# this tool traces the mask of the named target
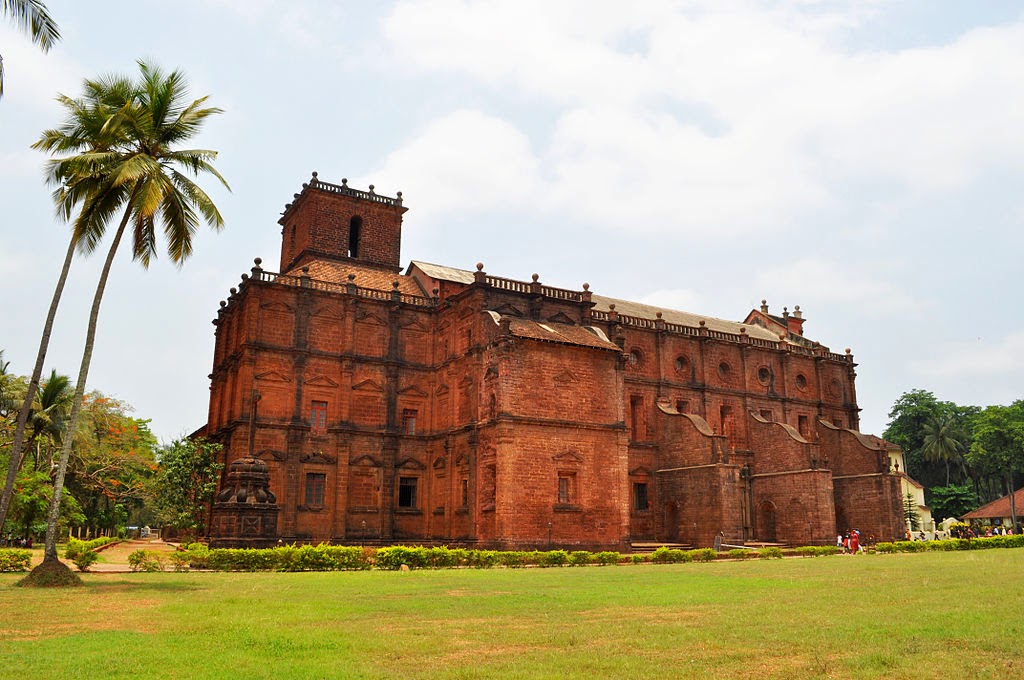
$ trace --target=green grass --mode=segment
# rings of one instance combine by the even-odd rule
[[[161,678],[654,678],[1024,678],[1024,549],[1001,550],[689,564],[578,568],[306,573],[83,574],[86,587],[56,591],[13,588],[18,575],[0,575],[0,666],[5,677],[31,678],[108,677]]]

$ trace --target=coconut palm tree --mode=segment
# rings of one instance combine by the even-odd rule
[[[168,73],[140,61],[140,77],[138,82],[118,76],[85,82],[85,96],[79,100],[60,98],[68,116],[61,127],[46,131],[34,147],[56,154],[47,169],[48,181],[58,186],[53,195],[59,209],[69,216],[77,208],[73,237],[81,250],[90,251],[100,244],[107,222],[120,213],[120,220],[102,268],[90,312],[87,334],[67,431],[76,429],[91,361],[99,310],[112,262],[125,231],[131,224],[134,258],[146,267],[156,252],[158,224],[163,230],[170,259],[180,266],[192,251],[192,237],[202,221],[219,230],[224,222],[211,198],[188,175],[210,174],[227,187],[227,183],[211,164],[217,154],[212,150],[175,148],[199,132],[206,118],[222,111],[205,105],[206,97],[189,102],[185,77],[179,70]],[[56,534],[65,474],[74,437],[65,436],[55,479],[45,544],[44,565],[57,565]],[[97,128],[96,109],[106,113],[106,121]]]
[[[43,444],[47,442],[51,446],[61,446],[66,433],[67,420],[71,409],[74,392],[68,376],[58,375],[54,370],[38,392],[30,418],[32,430],[30,438],[33,450],[34,469],[38,472],[42,466],[45,472],[50,472],[52,455],[43,460]]]
[[[950,463],[957,463],[962,465],[963,461],[962,455],[965,450],[965,445],[956,435],[956,422],[951,414],[940,414],[926,421],[922,427],[924,434],[922,445],[922,452],[926,460],[944,463],[946,468],[946,487],[950,485]]]
[[[54,143],[75,151],[88,150],[95,154],[110,152],[117,142],[117,123],[123,115],[123,108],[132,98],[133,86],[130,80],[122,78],[108,78],[85,82],[86,95],[78,101],[61,94],[57,100],[73,113],[74,123],[52,132]],[[6,519],[13,496],[13,489],[21,463],[31,409],[39,387],[55,317],[75,252],[79,245],[77,226],[72,234],[51,300],[41,336],[35,363],[17,419],[11,446],[8,471],[3,491],[0,495],[0,527]],[[59,217],[65,220],[71,219],[90,178],[80,177],[73,182],[63,180],[53,194]],[[93,233],[93,248],[105,228],[104,222],[92,225]]]
[[[43,2],[36,0],[0,0],[0,14],[10,17],[18,27],[29,34],[31,40],[46,53],[60,38],[59,30],[55,22],[50,16]],[[3,59],[0,55],[0,98],[3,94]]]

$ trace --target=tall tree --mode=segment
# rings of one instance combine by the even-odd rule
[[[47,150],[65,151],[72,150],[81,153],[104,154],[113,150],[118,140],[118,121],[124,116],[123,109],[132,97],[132,83],[125,79],[107,79],[96,81],[85,81],[86,96],[77,101],[61,94],[58,99],[73,115],[76,123],[48,133],[56,147]],[[18,413],[10,452],[7,475],[0,499],[0,527],[6,518],[14,492],[14,483],[21,465],[31,406],[38,390],[55,318],[76,249],[80,246],[80,231],[76,220],[45,320],[34,365],[22,406]],[[73,182],[60,180],[53,194],[59,218],[71,220],[76,207],[83,202],[90,189],[100,182],[101,169],[97,164]],[[85,244],[84,250],[89,251],[102,236],[106,223],[92,224],[91,242]],[[34,146],[41,145],[45,138]]]
[[[67,214],[79,209],[74,225],[74,237],[80,248],[91,250],[99,244],[108,221],[120,212],[121,217],[103,265],[92,304],[69,427],[73,432],[77,424],[92,356],[99,310],[112,262],[127,226],[132,225],[134,258],[147,267],[156,250],[158,223],[163,229],[170,258],[179,266],[192,253],[192,237],[202,221],[219,230],[224,222],[212,199],[182,170],[194,176],[210,174],[227,187],[227,183],[211,164],[217,154],[212,150],[175,148],[198,133],[206,119],[222,110],[204,106],[207,97],[188,102],[186,78],[179,70],[168,73],[140,61],[140,80],[114,76],[86,82],[83,99],[60,98],[68,116],[61,127],[46,131],[34,147],[58,155],[48,163],[48,180],[58,187],[54,194],[58,207]],[[45,543],[44,569],[57,565],[56,536],[64,480],[73,439],[69,437],[64,440],[55,480]],[[96,133],[96,110],[109,113]]]
[[[59,30],[56,23],[49,14],[44,3],[39,0],[0,0],[0,14],[10,17],[18,27],[29,34],[31,40],[45,52],[49,51],[60,38]],[[3,97],[3,82],[4,78],[3,59],[0,55],[0,97]]]
[[[1017,524],[1017,513],[1014,495],[1014,474],[1024,472],[1024,400],[1018,400],[1007,406],[996,405],[987,407],[975,416],[974,423],[973,440],[967,456],[970,463],[987,472],[998,475],[1002,478],[1010,502],[1011,520],[1016,530]]]
[[[946,486],[950,486],[950,463],[959,463],[962,468],[963,460],[962,455],[966,448],[963,442],[957,437],[956,422],[952,414],[946,413],[940,413],[923,423],[922,430],[924,435],[921,449],[925,459],[930,461],[944,463],[946,470]]]

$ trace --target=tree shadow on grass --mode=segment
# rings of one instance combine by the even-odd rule
[[[203,590],[208,587],[201,584],[177,580],[172,581],[160,579],[159,575],[152,579],[140,580],[117,578],[89,579],[84,581],[84,588],[99,593],[122,591],[153,592],[187,592]]]

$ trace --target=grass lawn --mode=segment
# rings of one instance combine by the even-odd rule
[[[1024,678],[1024,549],[976,551],[640,566],[390,572],[233,574],[215,573],[85,574],[85,588],[53,591],[12,587],[20,575],[0,574],[0,676],[15,678],[622,678]]]

